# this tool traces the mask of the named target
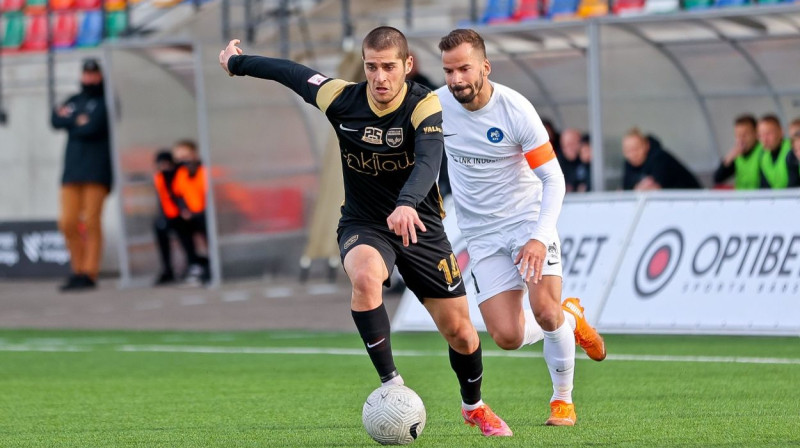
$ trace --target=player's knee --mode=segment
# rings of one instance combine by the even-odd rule
[[[58,222],[58,226],[59,230],[63,233],[66,238],[77,236],[79,233],[78,226],[79,222],[78,219],[71,219],[61,218]]]
[[[560,307],[547,307],[542,309],[536,310],[535,317],[538,324],[544,329],[556,329],[559,323],[559,320],[563,318],[563,312]]]
[[[366,269],[362,269],[354,272],[349,275],[353,289],[353,293],[355,297],[367,297],[376,296],[380,299],[382,283],[380,276]]]
[[[504,350],[515,350],[519,348],[522,344],[522,336],[506,332],[495,331],[497,332],[491,332],[490,334],[496,345],[500,348]]]
[[[458,323],[444,327],[441,331],[443,335],[451,347],[452,347],[457,351],[464,353],[470,353],[477,349],[479,341],[477,334],[470,321],[463,323]]]

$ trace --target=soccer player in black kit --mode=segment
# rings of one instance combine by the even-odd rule
[[[462,400],[462,414],[467,424],[479,427],[485,436],[511,436],[511,430],[481,399],[482,357],[479,337],[470,319],[461,273],[442,225],[443,210],[436,180],[444,148],[441,107],[437,96],[428,89],[405,79],[413,64],[404,35],[396,29],[384,26],[372,30],[362,42],[362,54],[367,81],[356,84],[328,77],[308,67],[286,60],[241,54],[238,40],[232,40],[219,56],[221,66],[230,76],[251,76],[279,82],[325,113],[338,136],[342,159],[345,197],[337,234],[343,265],[353,286],[351,305],[352,317],[383,385],[404,384],[393,361],[390,340],[390,321],[382,300],[382,286],[387,283],[393,267],[397,266],[406,283],[426,308],[449,345],[450,363],[459,381]]]

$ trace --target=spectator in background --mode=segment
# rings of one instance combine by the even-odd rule
[[[161,272],[155,282],[156,286],[168,284],[174,282],[176,278],[172,266],[171,247],[169,236],[171,230],[178,234],[182,245],[185,241],[180,237],[182,220],[180,217],[180,212],[173,189],[173,183],[177,167],[170,151],[166,149],[160,151],[156,156],[155,162],[156,168],[153,178],[154,185],[159,203],[159,211],[154,222],[154,229],[161,262]]]
[[[740,116],[734,120],[734,132],[735,144],[722,160],[713,177],[714,183],[719,185],[734,175],[734,185],[737,190],[747,190],[760,189],[761,181],[759,164],[763,149],[761,144],[758,140],[758,135],[756,131],[756,118],[749,114]]]
[[[800,117],[797,117],[791,121],[789,125],[789,130],[787,136],[787,138],[792,139],[796,136],[799,131],[800,133]]]
[[[561,142],[561,137],[559,132],[554,125],[552,121],[548,118],[542,117],[542,122],[548,134],[551,145],[552,145],[557,158],[561,161],[562,154],[560,140]]]
[[[575,192],[577,184],[577,168],[581,164],[579,155],[581,146],[581,134],[577,129],[568,128],[563,131],[560,136],[561,155],[558,159],[562,169],[565,179],[566,192]]]
[[[575,186],[575,192],[586,192],[591,191],[591,163],[592,151],[590,138],[589,134],[583,134],[581,137],[581,144],[579,154],[579,158],[580,164],[576,167],[575,174],[576,181]]]
[[[65,283],[60,286],[60,291],[77,291],[95,288],[97,279],[102,251],[102,227],[101,218],[104,201],[110,191],[112,180],[108,118],[104,95],[103,76],[98,62],[94,59],[86,59],[83,63],[81,78],[81,92],[73,96],[52,112],[51,121],[53,128],[66,130],[68,134],[60,192],[61,208],[59,227],[65,238],[69,252],[72,273]],[[85,236],[78,230],[81,220],[85,225]]]
[[[763,153],[760,158],[760,184],[761,188],[770,189],[779,189],[788,187],[789,177],[787,159],[792,149],[792,145],[790,140],[784,138],[782,128],[779,119],[774,115],[770,114],[764,116],[759,120],[757,128],[758,138],[763,148]]]
[[[800,187],[800,128],[797,129],[792,136],[792,151],[787,156],[787,166],[789,178],[788,187]]]
[[[633,128],[624,136],[622,144],[623,155],[625,159],[623,178],[623,190],[683,189],[695,189],[700,188],[699,182],[691,172],[673,156],[663,148],[660,142],[652,135],[644,136],[638,128]]]
[[[195,142],[191,140],[180,140],[173,147],[173,157],[178,167],[176,171],[172,189],[179,211],[180,221],[178,234],[187,256],[188,269],[186,278],[187,282],[197,284],[205,282],[209,279],[209,266],[207,258],[197,254],[194,236],[200,235],[205,241],[207,235],[205,210],[207,193],[207,178],[205,169],[202,165]]]

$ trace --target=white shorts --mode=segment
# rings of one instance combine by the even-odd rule
[[[512,290],[526,290],[526,285],[514,261],[522,247],[529,241],[537,222],[531,221],[526,221],[497,229],[493,232],[467,238],[467,249],[470,257],[469,266],[473,282],[473,289],[468,293],[475,295],[478,304],[502,292]],[[547,246],[547,254],[542,269],[542,274],[546,276],[555,276],[562,277],[562,268],[559,236],[555,232]]]

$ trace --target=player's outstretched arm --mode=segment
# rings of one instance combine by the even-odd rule
[[[320,107],[317,103],[317,94],[322,86],[332,80],[331,79],[308,67],[289,60],[251,55],[244,55],[242,49],[238,47],[240,41],[234,38],[219,55],[219,62],[223,69],[231,76],[247,76],[276,81],[291,89],[303,98],[307,103]]]

